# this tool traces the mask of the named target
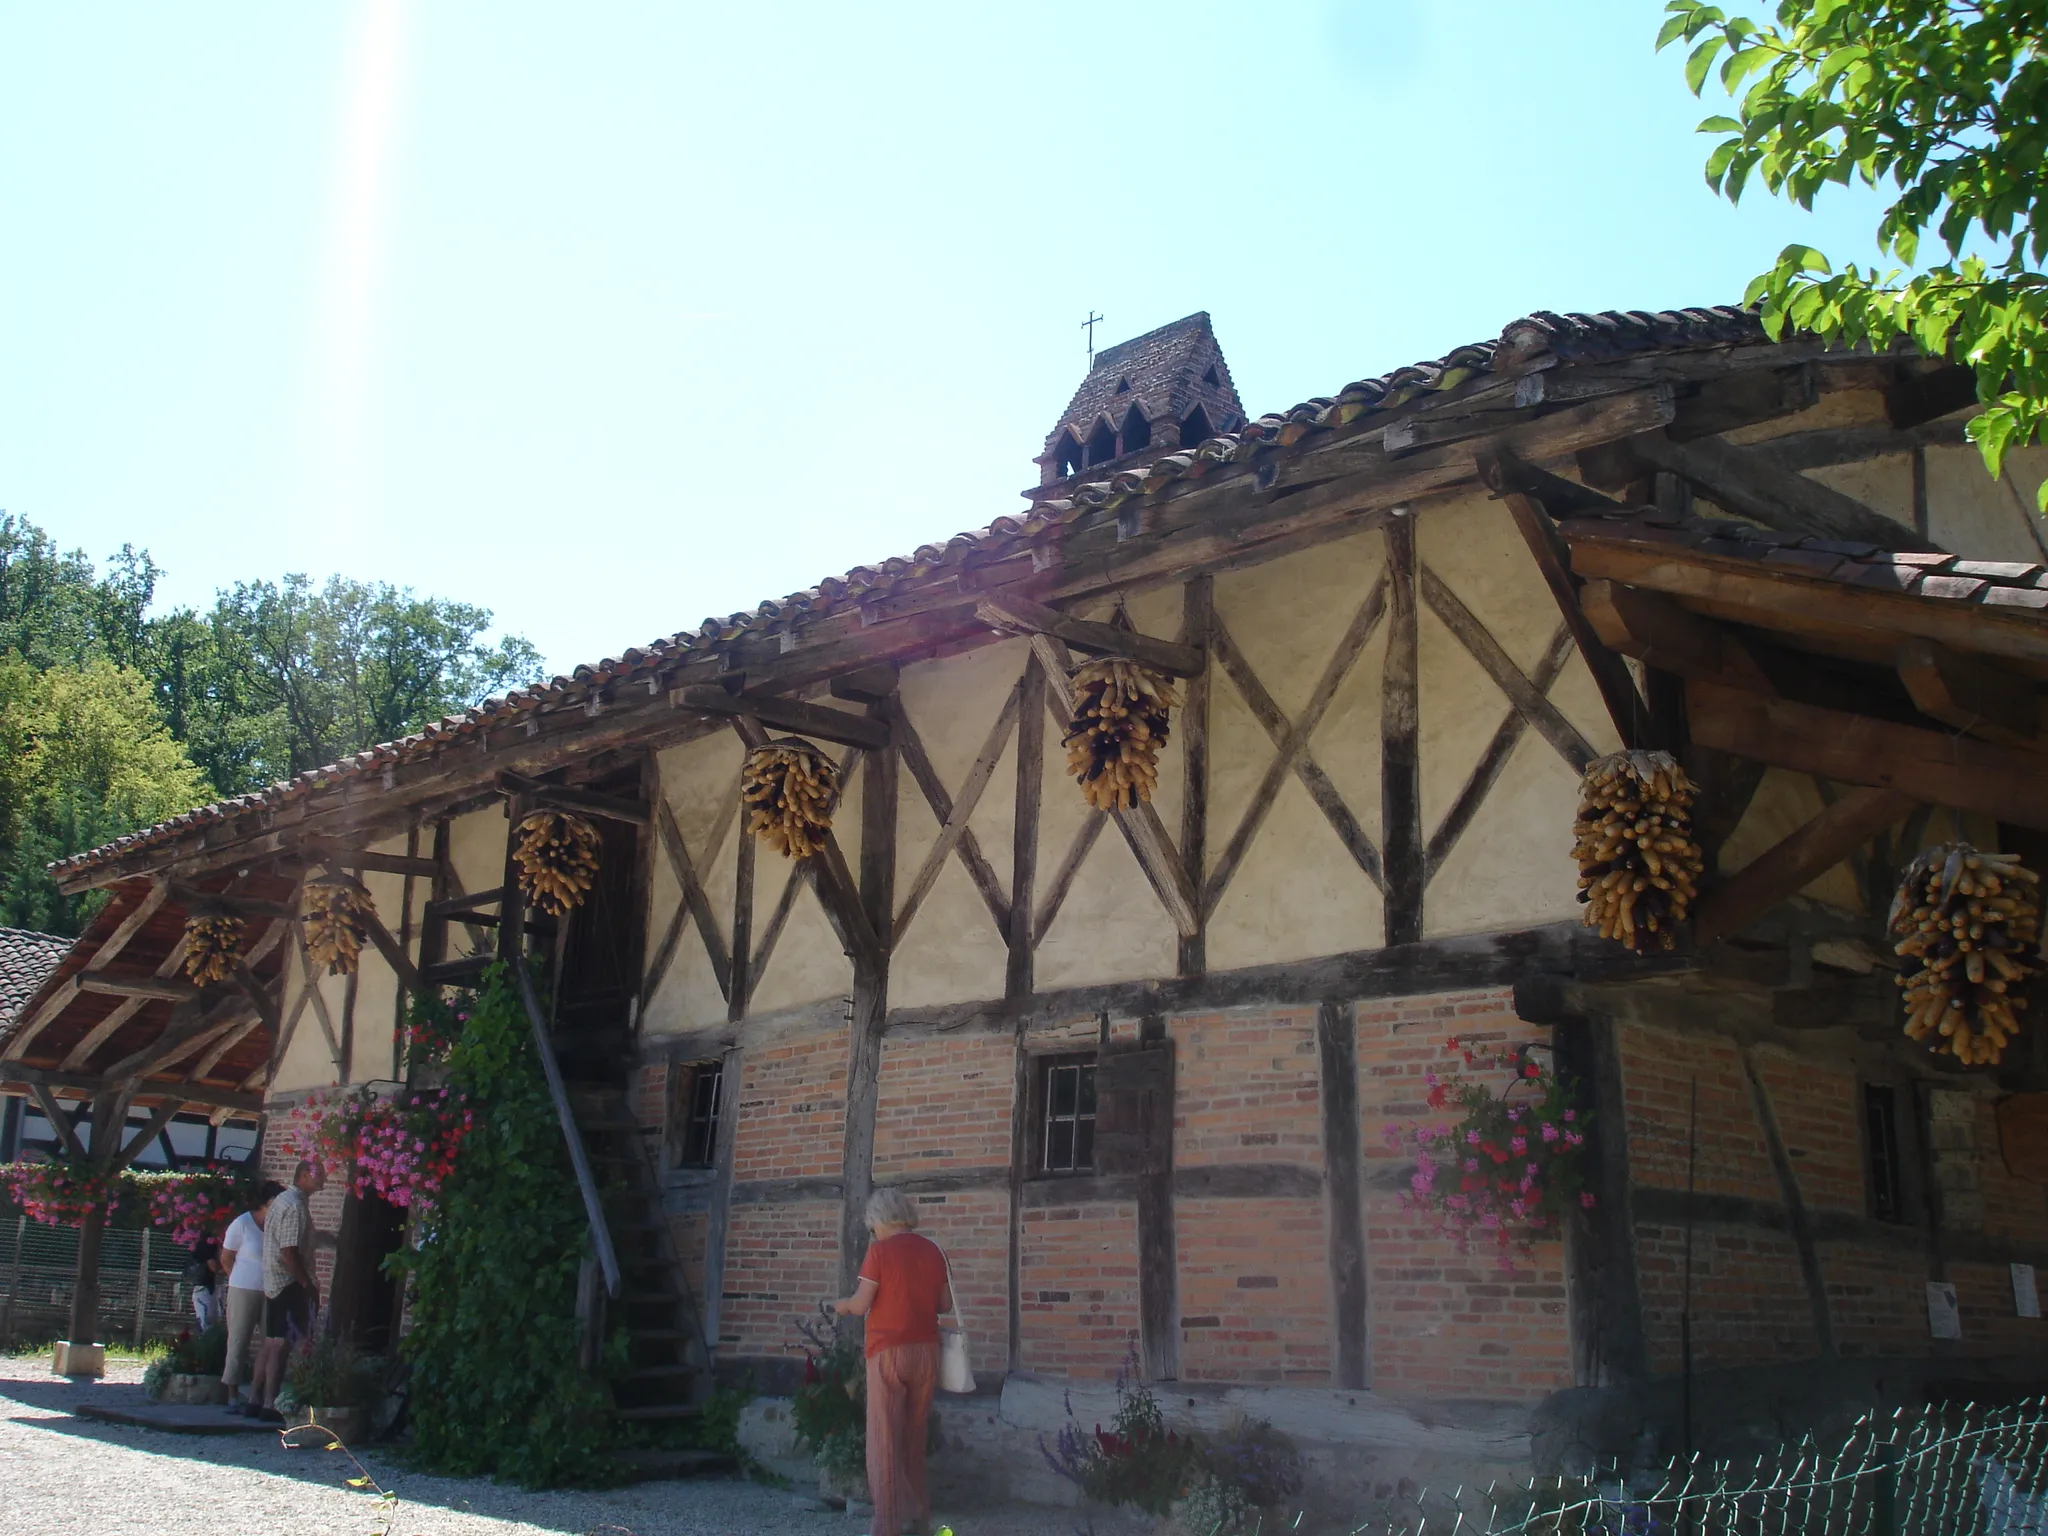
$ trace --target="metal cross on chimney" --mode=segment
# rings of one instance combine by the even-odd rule
[[[1089,365],[1092,371],[1095,349],[1093,345],[1093,329],[1096,324],[1103,322],[1104,318],[1091,308],[1090,314],[1084,324],[1084,328],[1087,332],[1087,346]]]

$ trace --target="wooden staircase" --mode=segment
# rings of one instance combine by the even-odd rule
[[[623,1088],[586,1079],[568,1086],[577,1125],[600,1189],[621,1272],[621,1294],[608,1302],[608,1321],[622,1324],[628,1338],[627,1367],[612,1383],[617,1415],[625,1423],[655,1426],[691,1419],[711,1390],[710,1366],[698,1306],[685,1276],[663,1208],[660,1187],[641,1127],[632,1116]],[[708,1452],[636,1451],[622,1454],[645,1474],[657,1470],[671,1475],[712,1469],[711,1463],[730,1464]]]

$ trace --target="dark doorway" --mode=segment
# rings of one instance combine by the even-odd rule
[[[594,887],[569,916],[556,986],[555,1031],[558,1036],[579,1036],[625,1030],[631,1024],[631,1010],[639,982],[641,924],[635,901],[640,829],[625,821],[592,817],[602,842]],[[603,793],[638,799],[638,780],[603,786]]]
[[[402,1290],[401,1281],[383,1272],[383,1261],[405,1243],[406,1211],[375,1195],[351,1195],[345,1200],[337,1244],[330,1305],[333,1330],[369,1353],[387,1353],[397,1336]]]

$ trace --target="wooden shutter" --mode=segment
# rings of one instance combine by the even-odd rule
[[[1096,1074],[1095,1166],[1102,1175],[1170,1172],[1172,1165],[1174,1054],[1171,1039],[1153,1042],[1109,1045],[1099,1052]]]

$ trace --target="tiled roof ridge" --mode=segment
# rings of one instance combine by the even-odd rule
[[[645,677],[689,653],[716,649],[744,633],[771,633],[952,565],[998,541],[1033,541],[1055,528],[1141,491],[1152,492],[1177,479],[1194,479],[1249,458],[1257,449],[1294,446],[1318,430],[1348,425],[1375,411],[1393,409],[1421,394],[1452,389],[1484,371],[1519,371],[1546,353],[1565,363],[1601,362],[1634,355],[1763,342],[1767,337],[1754,311],[1739,306],[1710,306],[1667,311],[1536,312],[1509,324],[1498,339],[1459,347],[1442,357],[1352,382],[1330,397],[1313,397],[1282,413],[1264,415],[1227,434],[1179,450],[1100,482],[1085,483],[1016,515],[1000,516],[986,527],[821,581],[817,586],[701,625],[478,704],[405,736],[251,792],[202,806],[48,866],[61,879],[118,856],[248,812],[283,805],[319,790],[435,754],[442,746],[547,707],[576,700],[613,683]]]

